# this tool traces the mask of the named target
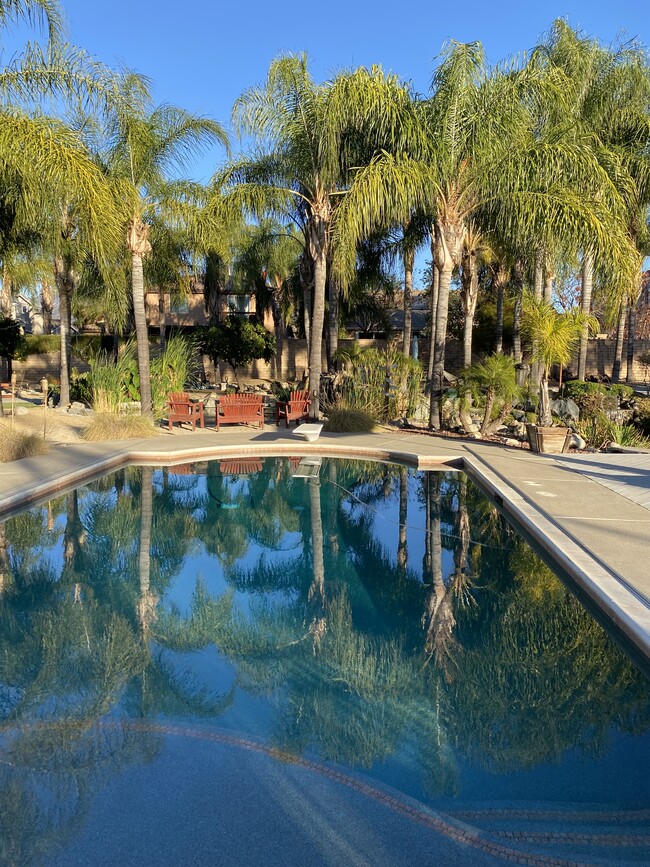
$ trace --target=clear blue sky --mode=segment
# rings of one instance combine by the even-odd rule
[[[330,0],[326,3],[284,2],[184,0],[62,0],[69,21],[70,39],[110,65],[119,61],[154,79],[156,102],[170,102],[227,124],[233,102],[244,88],[263,80],[271,60],[282,51],[306,51],[312,60],[312,75],[319,81],[342,67],[378,64],[412,82],[418,91],[427,92],[437,54],[445,40],[482,41],[491,64],[534,46],[556,17],[566,17],[571,25],[609,44],[621,32],[650,44],[650,14],[643,0],[574,0],[538,2],[505,0],[450,2],[446,10],[441,2],[417,0],[391,4],[366,0]],[[216,153],[196,167],[196,176],[206,179],[220,155]]]
[[[71,40],[109,65],[121,63],[153,78],[155,101],[174,103],[195,113],[208,115],[227,125],[234,100],[245,88],[263,80],[271,60],[282,51],[306,51],[312,61],[312,73],[318,81],[345,67],[378,64],[412,82],[418,92],[428,91],[436,56],[447,39],[482,42],[490,64],[531,49],[557,16],[566,18],[572,26],[608,44],[621,34],[650,45],[650,14],[643,0],[574,0],[538,2],[506,0],[450,2],[446,10],[441,3],[419,0],[390,4],[365,0],[331,0],[326,3],[284,2],[184,0],[64,0]],[[197,162],[192,175],[206,181],[224,154],[216,151]]]

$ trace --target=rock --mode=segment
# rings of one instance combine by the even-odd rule
[[[76,401],[71,403],[67,410],[68,413],[74,415],[86,415],[86,406],[80,402]]]
[[[564,421],[575,422],[579,420],[580,414],[579,408],[573,400],[569,399],[558,399],[551,402],[551,409],[553,413]]]
[[[584,450],[588,444],[586,442],[578,433],[574,432],[571,436],[570,442],[570,446],[579,450]]]
[[[519,447],[521,446],[521,442],[519,440],[506,437],[502,439],[503,444],[507,446],[514,447]]]
[[[508,430],[511,436],[516,437],[520,439],[525,439],[527,435],[526,425],[522,422],[517,421],[509,426]]]

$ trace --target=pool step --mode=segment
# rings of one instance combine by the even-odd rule
[[[603,810],[601,804],[590,807],[568,805],[564,810],[555,805],[551,807],[538,806],[524,809],[520,805],[511,807],[447,809],[447,814],[453,818],[471,825],[502,845],[546,859],[550,867],[554,864],[580,864],[630,866],[650,863],[650,810]]]

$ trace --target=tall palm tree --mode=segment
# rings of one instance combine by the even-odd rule
[[[105,158],[109,174],[120,182],[123,195],[129,210],[126,243],[131,261],[131,286],[138,355],[142,414],[151,416],[152,412],[148,331],[145,306],[144,258],[152,252],[150,234],[153,215],[166,217],[172,224],[183,224],[198,236],[207,229],[201,220],[199,208],[202,192],[198,185],[169,178],[172,173],[184,168],[193,157],[215,142],[228,147],[228,137],[222,126],[215,121],[195,116],[182,109],[164,104],[154,108],[140,78],[128,73],[122,80],[123,101],[112,117],[109,150]]]
[[[318,419],[329,252],[337,255],[334,228],[340,208],[339,199],[344,199],[355,183],[354,169],[383,147],[394,145],[401,132],[401,122],[409,112],[410,94],[393,76],[387,76],[377,69],[342,73],[330,82],[319,85],[310,76],[306,55],[278,57],[271,65],[264,85],[249,89],[236,101],[233,118],[240,131],[254,135],[264,147],[263,153],[241,161],[232,168],[230,176],[238,185],[236,193],[244,205],[259,215],[270,211],[294,222],[303,233],[313,282],[310,324],[309,367],[312,417]]]
[[[614,181],[627,185],[627,207],[622,215],[630,227],[630,234],[635,235],[634,223],[638,223],[638,204],[643,209],[643,187],[648,175],[644,157],[650,138],[650,120],[647,107],[650,96],[650,69],[647,50],[633,41],[609,47],[576,32],[563,20],[556,20],[547,38],[536,51],[531,62],[545,64],[554,72],[558,70],[564,73],[566,84],[561,105],[561,117],[551,117],[553,123],[562,123],[567,136],[575,133],[592,135],[604,166],[612,175]],[[590,313],[595,271],[598,265],[594,249],[588,245],[583,249],[581,272],[581,308],[586,317]],[[578,379],[585,378],[588,335],[586,331],[581,336],[578,359]],[[621,293],[628,296],[630,287],[620,283],[609,288],[608,305],[619,307]]]
[[[533,111],[537,92],[557,87],[556,82],[548,82],[533,67],[487,70],[481,45],[450,43],[435,74],[432,100],[418,113],[419,127],[408,129],[409,152],[383,152],[356,175],[354,187],[344,201],[337,231],[345,241],[345,269],[353,269],[356,241],[381,224],[406,219],[414,207],[431,213],[435,219],[434,256],[439,275],[430,426],[440,425],[440,400],[443,384],[449,291],[453,270],[459,266],[469,219],[474,215],[504,237],[544,240],[550,232],[575,250],[587,242],[607,260],[611,270],[629,271],[629,244],[616,218],[622,209],[621,194],[587,141],[561,139],[554,133],[541,140]]]

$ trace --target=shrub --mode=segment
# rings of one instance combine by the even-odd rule
[[[599,413],[595,417],[579,422],[577,428],[580,434],[592,448],[599,450],[605,448],[609,442],[614,442],[620,445],[641,448],[650,448],[650,438],[646,436],[636,427],[630,424],[619,424],[611,420],[603,413]]]
[[[351,408],[343,406],[336,406],[327,410],[328,420],[325,425],[325,429],[332,432],[340,432],[361,433],[372,432],[375,428],[375,420],[370,414],[363,410]]]
[[[594,419],[598,414],[617,409],[620,402],[632,398],[635,391],[630,387],[622,384],[608,385],[577,380],[565,383],[561,389],[560,396],[574,401],[580,409],[582,419]]]
[[[89,363],[91,368],[89,380],[92,391],[92,405],[97,413],[120,413],[125,403],[136,401],[140,400],[139,387],[139,378],[135,343],[132,341],[127,344],[116,359],[103,352],[90,359]]]
[[[10,462],[24,458],[46,454],[48,450],[48,445],[41,435],[12,427],[6,422],[0,422],[0,462]]]
[[[55,334],[25,335],[26,351],[27,355],[50,353],[60,351],[61,340],[60,335]],[[99,351],[101,347],[101,335],[73,335],[71,339],[71,346],[73,355],[86,359]]]
[[[513,359],[503,355],[495,354],[467,368],[461,372],[458,391],[461,395],[462,411],[463,417],[467,409],[467,396],[470,395],[483,406],[483,417],[480,429],[481,436],[489,436],[501,426],[510,413],[515,402],[521,398],[521,391],[516,382],[515,368]],[[463,419],[464,426],[468,427],[469,419]]]
[[[236,368],[244,366],[259,358],[267,362],[271,361],[275,353],[276,345],[275,337],[267,331],[262,325],[254,323],[240,316],[232,314],[217,326],[205,329],[200,338],[201,350],[216,364],[220,359],[228,362],[236,375]]]
[[[198,350],[196,340],[175,334],[167,342],[163,353],[152,359],[151,364],[151,381],[154,418],[159,420],[166,414],[168,396],[170,392],[176,392],[184,390],[186,384],[195,380],[198,370]]]
[[[360,410],[375,419],[407,417],[415,414],[421,389],[423,370],[419,361],[406,356],[390,347],[383,351],[372,349],[359,350],[356,346],[354,351],[347,350],[338,356],[345,366],[345,370],[337,377],[334,392],[330,399],[332,404]]]
[[[638,399],[632,420],[633,425],[643,434],[650,437],[650,398],[641,398],[643,399]]]
[[[113,412],[102,412],[96,414],[82,434],[82,438],[87,441],[95,441],[118,440],[151,437],[158,435],[158,432],[151,420],[139,414],[126,414],[120,415]]]

